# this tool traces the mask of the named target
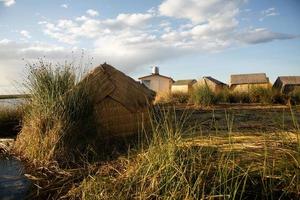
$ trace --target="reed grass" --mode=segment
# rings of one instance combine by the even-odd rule
[[[282,132],[269,135],[262,133],[260,137],[232,132],[233,118],[229,113],[224,113],[228,124],[228,131],[227,136],[221,133],[196,137],[192,129],[186,129],[184,125],[187,116],[177,116],[169,111],[162,114],[159,118],[153,121],[152,128],[152,137],[148,138],[146,143],[133,151],[129,151],[128,155],[99,169],[98,174],[86,177],[80,186],[69,192],[70,198],[91,199],[280,199],[296,199],[300,196],[299,189],[300,171],[299,160],[298,142],[299,130],[288,134]],[[183,135],[194,135],[189,139],[185,139]],[[282,137],[289,135],[284,142]]]
[[[215,93],[206,85],[197,85],[194,89],[191,96],[192,101],[197,105],[201,105],[206,106],[214,105],[217,101],[217,99]]]
[[[72,64],[68,63],[61,65],[54,65],[50,62],[40,60],[39,62],[29,66],[28,77],[24,84],[31,96],[26,103],[27,106],[23,109],[25,114],[23,120],[22,129],[16,140],[15,150],[26,158],[33,162],[40,162],[44,164],[54,162],[64,162],[73,161],[76,157],[75,151],[79,151],[83,154],[91,143],[87,143],[88,138],[93,136],[86,134],[89,131],[90,125],[88,121],[90,120],[92,106],[88,100],[85,85],[78,85],[76,70]]]
[[[270,88],[258,87],[252,87],[247,91],[233,91],[227,88],[217,92],[212,91],[208,86],[204,85],[197,85],[191,93],[172,93],[161,97],[158,103],[167,104],[171,104],[175,105],[179,103],[194,103],[195,105],[208,106],[214,105],[222,103],[258,103],[266,105],[277,104],[289,104],[296,105],[300,103],[300,93],[298,89],[296,89],[288,94],[281,93],[281,92],[275,89]]]

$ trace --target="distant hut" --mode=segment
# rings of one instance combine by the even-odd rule
[[[252,74],[243,74],[231,75],[230,85],[230,89],[234,91],[245,92],[249,92],[250,89],[254,87],[261,87],[266,88],[270,87],[270,84],[269,79],[266,75],[265,73],[254,73]]]
[[[228,85],[210,76],[204,76],[202,79],[198,80],[198,81],[197,85],[201,85],[208,86],[212,91],[217,93],[223,90],[224,89],[228,88]]]
[[[276,80],[274,84],[273,83],[273,88],[279,89],[281,93],[287,94],[294,91],[295,90],[300,90],[300,76],[279,76]]]
[[[163,94],[172,92],[171,91],[171,87],[174,81],[171,77],[161,75],[160,73],[159,75],[159,69],[158,67],[154,67],[151,75],[144,76],[139,78],[144,85],[150,89],[154,91],[158,94]]]
[[[97,67],[86,76],[82,82],[88,90],[89,96],[94,105],[94,112],[97,130],[100,134],[104,133],[107,136],[126,136],[138,132],[141,128],[149,123],[149,117],[148,110],[155,96],[155,93],[147,88],[143,85],[107,64],[105,63]]]
[[[197,81],[194,79],[190,79],[188,80],[178,80],[173,83],[171,88],[171,92],[174,93],[182,92],[183,93],[188,93],[192,92],[193,86]]]

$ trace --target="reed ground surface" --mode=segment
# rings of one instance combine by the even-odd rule
[[[130,149],[124,152],[119,152],[118,156],[109,161],[88,163],[84,166],[73,169],[61,169],[55,165],[36,168],[33,171],[29,169],[26,175],[34,184],[32,192],[28,197],[39,199],[47,198],[52,199],[62,198],[73,199],[172,199],[180,198],[193,199],[296,199],[300,197],[300,151],[299,135],[300,107],[295,107],[291,110],[288,106],[238,105],[229,106],[224,104],[209,108],[205,108],[190,106],[182,106],[163,108],[174,114],[171,124],[163,120],[159,125],[154,125],[153,130],[157,130],[158,141],[154,142],[146,147]]]
[[[291,109],[287,106],[238,105],[230,106],[226,105],[209,108],[182,106],[163,108],[167,112],[172,113],[172,120],[166,119],[164,115],[153,127],[153,137],[149,143],[144,146],[134,145],[128,147],[128,151],[119,152],[118,156],[104,162],[89,163],[81,168],[59,170],[55,168],[43,168],[28,176],[40,187],[34,190],[30,197],[34,198],[49,197],[54,198],[87,199],[298,199],[300,195],[300,156],[299,129],[300,111],[298,106]],[[159,119],[162,113],[158,113]],[[60,188],[59,193],[56,188]]]

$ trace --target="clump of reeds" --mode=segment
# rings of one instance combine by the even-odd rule
[[[287,94],[283,93],[276,89],[269,87],[268,88],[256,86],[257,87],[251,87],[246,91],[236,91],[225,88],[217,92],[213,91],[206,85],[196,85],[191,93],[181,93],[183,92],[168,93],[164,94],[157,97],[156,103],[161,104],[171,104],[171,105],[192,103],[196,105],[209,106],[218,104],[223,103],[256,103],[268,105],[273,104],[289,104],[296,105],[300,103],[300,94],[299,89],[296,89],[291,92]]]
[[[217,101],[217,99],[215,93],[206,85],[198,85],[194,87],[191,97],[192,101],[197,105],[201,105],[206,106],[214,105]]]
[[[300,104],[300,88],[297,88],[291,92],[290,96],[290,100],[292,104],[296,105]]]
[[[190,98],[191,94],[190,93],[180,92],[170,92],[172,93],[167,93],[163,95],[160,95],[157,99],[155,103],[158,104],[173,104],[171,105],[180,104],[186,104],[190,102]]]
[[[257,87],[252,87],[249,92],[250,102],[255,103],[271,104],[272,102],[272,98],[273,92],[271,88]]]
[[[78,84],[78,80],[76,74],[76,69],[73,65],[69,63],[54,65],[50,62],[40,60],[39,62],[29,65],[29,71],[25,86],[30,94],[24,113],[24,117],[21,131],[17,138],[15,148],[18,152],[26,158],[32,161],[36,161],[44,163],[56,161],[66,162],[75,159],[74,151],[81,151],[82,154],[89,146],[86,141],[92,134],[86,134],[88,130],[92,107],[87,96],[86,88],[82,84]]]

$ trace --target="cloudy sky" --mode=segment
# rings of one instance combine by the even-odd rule
[[[266,72],[273,82],[278,75],[300,75],[300,1],[296,0],[145,0],[47,0],[0,0],[0,93],[15,93],[17,85],[26,72],[25,64],[41,57],[58,62],[66,60],[80,60],[81,51],[84,50],[85,62],[92,62],[93,67],[106,61],[134,78],[151,73],[151,66],[159,66],[161,74],[171,76],[175,79],[198,78],[208,74],[227,83],[230,74],[258,72]]]

